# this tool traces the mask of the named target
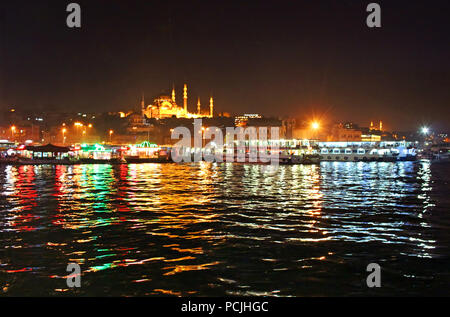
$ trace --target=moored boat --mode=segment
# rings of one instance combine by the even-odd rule
[[[147,157],[131,156],[127,156],[129,157],[125,157],[126,164],[127,163],[135,164],[138,163],[168,163],[173,161],[168,158],[170,157]]]
[[[403,143],[387,142],[372,142],[368,143],[358,142],[324,142],[319,144],[318,153],[321,161],[336,161],[359,162],[385,162],[408,161],[413,161],[417,159],[416,147],[411,146],[407,146]]]

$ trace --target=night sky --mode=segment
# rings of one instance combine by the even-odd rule
[[[75,1],[82,7],[82,29],[69,29],[66,25],[66,5],[73,1],[8,1],[2,0],[0,6],[0,108],[5,109],[11,107],[41,110],[74,111],[116,111],[138,107],[143,91],[148,102],[157,94],[176,86],[178,100],[181,105],[183,82],[189,85],[189,108],[194,111],[198,95],[206,107],[210,93],[214,94],[216,110],[234,113],[261,113],[266,115],[317,116],[329,121],[350,120],[368,127],[370,120],[382,120],[387,129],[414,130],[423,123],[447,132],[450,125],[449,105],[450,97],[450,0],[414,1],[410,0],[378,1],[382,9],[382,28],[373,30],[366,26],[366,5],[373,1],[350,0],[332,1],[318,0],[296,1],[129,1]]]

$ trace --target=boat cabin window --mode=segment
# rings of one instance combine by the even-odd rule
[[[333,149],[333,154],[340,154],[340,149]]]
[[[324,154],[328,154],[328,149],[324,148],[322,150],[321,148],[321,153]]]
[[[365,154],[365,150],[363,149],[358,149],[358,152],[356,153],[361,154]]]
[[[352,150],[350,149],[345,149],[345,154],[351,154],[352,152]]]

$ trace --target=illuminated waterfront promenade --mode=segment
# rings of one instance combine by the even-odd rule
[[[275,156],[276,161],[295,164],[304,163],[316,163],[323,160],[328,161],[396,161],[415,160],[420,142],[394,141],[370,142],[319,142],[312,140],[270,140],[266,141],[254,140],[237,140],[230,144],[225,144],[219,147],[212,141],[206,145],[200,138],[201,147],[187,146],[162,146],[146,141],[136,145],[125,145],[85,144],[66,147],[60,147],[49,144],[44,146],[28,146],[11,143],[1,151],[0,163],[17,165],[38,164],[63,164],[67,165],[80,164],[101,164],[143,163],[186,162],[202,161],[231,162],[255,162],[259,160],[258,156]],[[252,155],[257,156],[253,161]]]

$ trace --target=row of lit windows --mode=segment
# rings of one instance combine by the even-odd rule
[[[364,154],[367,152],[363,149],[347,149],[343,150],[339,149],[334,149],[331,151],[325,148],[322,148],[321,150],[321,154],[326,154],[330,153],[335,154],[350,154],[354,153],[359,154]]]
[[[369,159],[366,157],[353,157],[353,160],[356,161],[360,160],[365,161]],[[331,156],[327,156],[326,159],[328,160],[332,160],[332,157]],[[350,158],[346,156],[344,157],[343,158],[344,160],[348,160]],[[341,160],[342,158],[338,157],[335,157],[335,160]],[[321,161],[322,160],[326,158],[324,156],[320,156]]]

